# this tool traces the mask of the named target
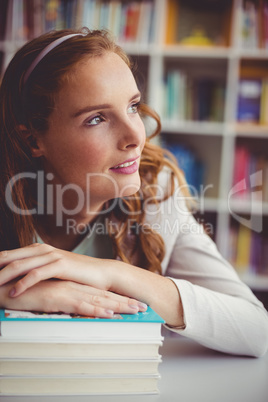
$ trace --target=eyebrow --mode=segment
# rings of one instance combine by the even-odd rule
[[[87,106],[85,107],[80,109],[73,114],[72,117],[75,118],[85,113],[91,112],[92,111],[100,109],[105,109],[110,108],[113,106],[110,104],[100,104],[98,105]],[[141,97],[141,93],[139,92],[138,91],[135,95],[130,98],[129,102],[130,102],[135,99],[139,97]]]

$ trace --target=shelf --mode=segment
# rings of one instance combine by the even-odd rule
[[[197,199],[198,211],[201,215],[202,214],[206,212],[218,212],[219,210],[219,200],[216,198],[205,198],[207,197],[200,199]]]
[[[227,211],[231,214],[233,213],[231,212],[242,214],[264,215],[267,216],[268,214],[268,202],[258,201],[254,200],[254,201],[249,200],[233,199],[228,201],[226,200],[219,200],[219,210],[228,212]]]
[[[238,123],[235,126],[235,131],[237,136],[242,136],[260,138],[266,138],[266,136],[268,140],[268,125],[264,125],[252,124],[246,123],[248,124]]]
[[[255,290],[264,291],[268,291],[268,275],[261,275],[250,273],[247,273],[243,274],[239,274],[239,276],[243,282],[247,284],[251,289]]]
[[[236,49],[238,50],[234,50],[234,54],[238,57],[240,58],[244,58],[257,59],[255,60],[262,59],[267,60],[268,58],[268,53],[266,49]]]
[[[204,58],[220,58],[227,59],[233,54],[232,50],[226,47],[214,46],[209,47],[195,46],[170,45],[169,45],[165,45],[162,49],[162,53],[163,57],[179,57]]]
[[[162,123],[162,131],[170,133],[191,133],[199,135],[223,135],[224,125],[223,123],[212,122],[194,121],[171,121],[163,118]]]

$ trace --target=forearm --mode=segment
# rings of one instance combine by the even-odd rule
[[[166,323],[172,326],[183,326],[183,309],[179,292],[175,284],[170,279],[143,269],[115,260],[110,260],[109,276],[110,290],[116,293],[132,297],[145,303],[153,309],[164,319]]]
[[[173,279],[180,290],[181,297],[183,302],[186,328],[183,332],[184,336],[191,338],[204,345],[213,349],[228,353],[255,356],[261,356],[267,351],[268,345],[268,319],[267,312],[259,305],[239,297],[226,294],[195,285],[188,281],[179,279]]]

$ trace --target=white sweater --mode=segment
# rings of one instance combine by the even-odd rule
[[[267,352],[268,346],[268,314],[262,304],[239,278],[232,266],[221,256],[212,240],[204,232],[203,226],[199,225],[187,209],[184,198],[178,188],[172,196],[157,206],[145,205],[146,217],[146,222],[163,236],[166,252],[162,265],[162,273],[174,281],[180,293],[184,311],[185,329],[168,328],[211,348],[228,353],[255,356],[261,356]],[[86,237],[73,251],[81,254],[107,258],[110,257],[109,242],[105,236],[93,234],[94,230],[90,237]],[[168,173],[165,169],[159,176],[160,191],[167,186]]]

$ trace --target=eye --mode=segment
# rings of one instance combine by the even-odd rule
[[[100,115],[98,115],[94,117],[87,121],[86,122],[85,124],[88,126],[98,125],[99,124],[104,121],[104,118]]]
[[[138,102],[136,103],[131,105],[128,109],[128,113],[130,113],[134,114],[138,112],[140,104],[140,102]]]

